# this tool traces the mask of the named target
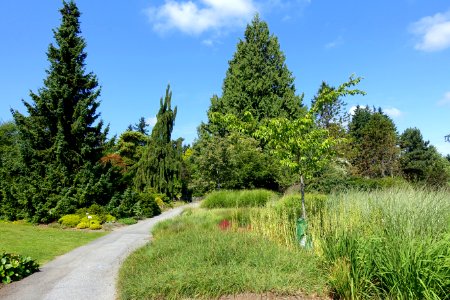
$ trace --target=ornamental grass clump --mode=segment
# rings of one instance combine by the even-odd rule
[[[251,190],[229,191],[230,190],[215,191],[206,196],[201,206],[204,208],[225,208],[248,207],[262,207],[268,202],[278,197],[274,192],[262,189]]]
[[[342,298],[419,299],[449,299],[450,283],[450,229],[448,223],[450,216],[450,194],[445,191],[435,191],[401,188],[374,192],[350,192],[330,196],[320,214],[312,215],[309,220],[314,242],[314,250],[329,267],[329,281],[335,295]]]

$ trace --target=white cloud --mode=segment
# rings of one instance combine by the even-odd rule
[[[383,111],[385,114],[393,118],[400,117],[403,115],[403,112],[402,112],[398,109],[394,107],[389,107],[391,108],[384,108]]]
[[[343,36],[340,36],[338,37],[334,40],[326,44],[325,47],[327,49],[329,49],[337,47],[343,44],[344,42],[343,38],[341,37]]]
[[[440,106],[449,105],[450,103],[450,91],[448,92],[446,92],[443,97],[437,104]]]
[[[146,119],[146,124],[150,126],[150,127],[154,127],[157,121],[157,117],[150,117]]]
[[[153,25],[154,30],[163,33],[172,30],[177,30],[190,35],[199,35],[210,30],[218,32],[222,30],[245,25],[257,11],[257,7],[253,0],[217,0],[181,1],[167,0],[162,6],[156,7],[150,7],[146,12],[150,21]]]
[[[415,44],[415,49],[428,52],[438,51],[443,50],[450,47],[450,11],[444,13],[438,13],[432,16],[428,16],[424,17],[411,25],[411,30],[419,39],[418,43]]]

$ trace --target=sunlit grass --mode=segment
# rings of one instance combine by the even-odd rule
[[[93,240],[106,234],[105,232],[79,231],[45,227],[28,224],[17,224],[0,222],[0,251],[11,253],[15,253],[30,257],[35,260],[41,265],[51,260],[55,257],[63,254],[75,248],[85,244]]]
[[[220,228],[219,224],[224,220],[239,220],[243,223],[247,222],[248,214],[231,209],[206,211],[201,210],[190,210],[182,216],[162,223],[154,230],[154,242],[132,254],[121,267],[119,278],[119,291],[120,299],[175,299],[198,298],[207,299],[216,298],[222,295],[231,295],[246,292],[262,293],[270,291],[281,294],[322,294],[326,292],[324,272],[319,267],[312,253],[304,251],[294,251],[263,238],[245,228]]]

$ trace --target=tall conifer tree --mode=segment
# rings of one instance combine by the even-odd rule
[[[50,66],[47,72],[47,77],[44,81],[44,87],[39,89],[37,93],[30,92],[31,103],[23,101],[28,113],[28,117],[16,111],[12,111],[13,115],[22,139],[21,153],[26,169],[20,183],[22,191],[18,195],[19,202],[24,206],[24,213],[26,217],[33,217],[38,221],[48,220],[54,208],[59,207],[61,213],[89,203],[72,203],[76,201],[84,201],[83,197],[75,197],[69,196],[75,192],[74,186],[82,184],[95,185],[97,176],[92,173],[92,169],[101,157],[106,138],[107,129],[103,130],[103,122],[98,119],[99,115],[96,111],[99,106],[98,98],[100,93],[96,76],[92,72],[87,73],[85,69],[85,60],[87,56],[85,50],[86,44],[81,34],[79,18],[80,13],[74,1],[64,2],[60,12],[62,16],[61,25],[53,32],[56,43],[49,46],[47,54]],[[97,201],[91,197],[89,201],[93,202]]]
[[[170,90],[170,86],[167,86],[165,97],[160,99],[160,108],[157,115],[157,121],[152,131],[150,139],[137,166],[137,172],[135,178],[135,185],[138,191],[144,191],[147,189],[152,189],[165,194],[173,199],[181,190],[181,176],[182,144],[182,138],[172,142],[171,136],[177,112],[177,106],[172,111],[171,104],[171,100],[172,94]]]
[[[233,57],[229,62],[229,66],[223,84],[222,97],[213,96],[208,114],[210,118],[209,131],[221,131],[211,124],[211,113],[217,113],[224,114],[231,113],[243,120],[245,112],[250,112],[257,121],[267,118],[283,117],[294,119],[300,116],[302,109],[302,97],[297,96],[295,91],[294,78],[287,67],[284,54],[281,50],[277,37],[270,33],[267,23],[263,21],[256,15],[245,31],[244,39],[237,44],[237,49]]]

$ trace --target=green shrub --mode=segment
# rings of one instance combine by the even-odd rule
[[[58,221],[58,223],[66,227],[68,227],[72,228],[76,227],[81,220],[81,216],[77,214],[71,214],[61,217]]]
[[[19,280],[39,270],[39,265],[33,260],[29,257],[25,257],[20,255],[8,253],[0,253],[0,282],[6,284],[11,282]]]
[[[95,220],[91,220],[91,222],[89,224],[89,229],[93,230],[97,230],[102,229],[102,226],[99,221]]]
[[[132,218],[120,218],[122,219],[118,219],[117,222],[118,222],[125,225],[132,225],[137,223],[136,219]]]
[[[230,191],[226,190],[213,192],[207,195],[205,199],[201,205],[204,208],[224,208],[247,207],[262,207],[270,200],[277,198],[277,196],[274,192],[266,190],[261,189],[252,190]]]
[[[89,224],[86,222],[83,221],[79,223],[76,227],[78,229],[84,229],[89,228]]]
[[[138,197],[138,201],[133,207],[134,216],[138,217],[139,218],[149,218],[160,214],[161,210],[157,203],[155,199],[155,194],[149,193],[140,193]]]
[[[327,194],[351,190],[370,191],[381,189],[386,189],[396,187],[403,187],[409,185],[403,178],[399,177],[370,178],[343,176],[334,176],[328,175],[325,176],[314,178],[307,182],[305,189],[309,192],[318,192]]]
[[[115,220],[117,219],[113,216],[109,214],[107,216],[106,214],[105,222],[109,222],[109,223],[117,221]]]

